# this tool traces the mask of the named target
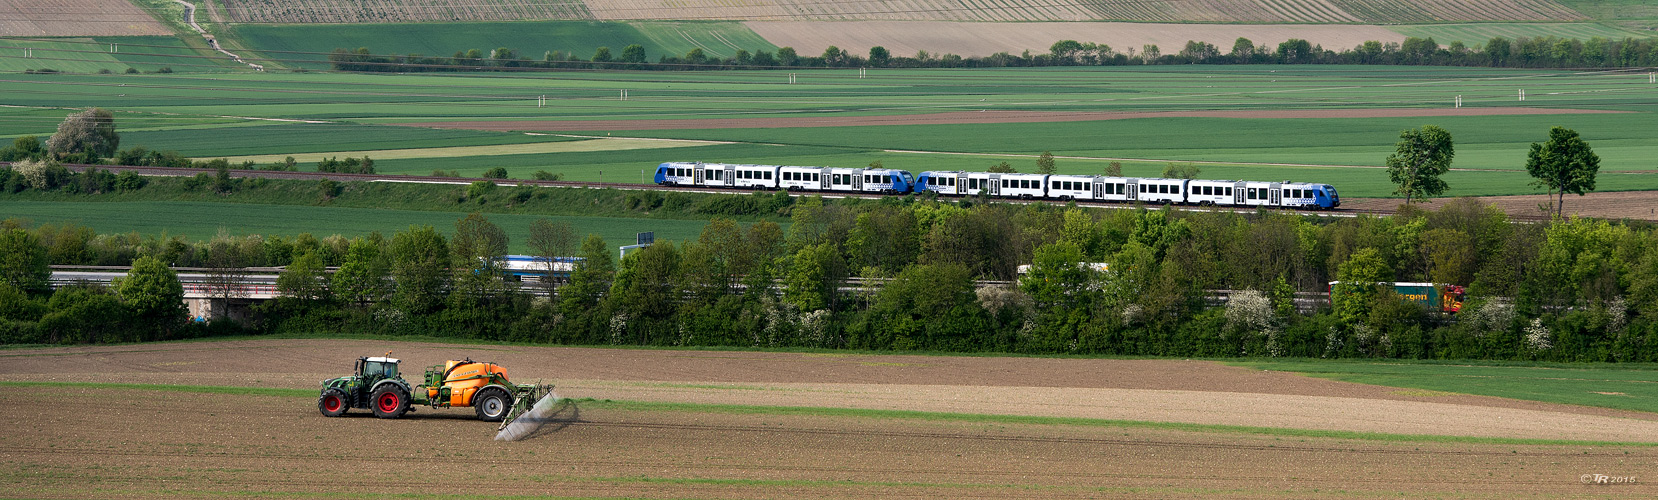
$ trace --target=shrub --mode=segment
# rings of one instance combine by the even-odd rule
[[[482,175],[483,178],[498,179],[504,179],[508,178],[508,173],[504,167],[495,167],[485,171]]]

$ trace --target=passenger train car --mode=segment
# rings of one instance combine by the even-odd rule
[[[1332,209],[1340,206],[1340,198],[1334,186],[1313,183],[1179,179],[950,171],[925,171],[916,177],[904,170],[728,164],[692,162],[660,163],[654,178],[659,185],[802,191],[899,194],[933,192],[949,196],[983,195],[994,197],[1037,200],[1123,202],[1224,206],[1231,207],[1278,207],[1312,209]]]
[[[675,162],[659,164],[654,179],[657,184],[675,186],[724,187],[742,189],[782,189],[792,191],[851,192],[870,193],[903,194],[913,192],[914,176],[904,170],[821,167],[751,165]]]

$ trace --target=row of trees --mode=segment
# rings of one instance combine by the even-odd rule
[[[1407,206],[1398,216],[1335,219],[1265,212],[1249,214],[1136,210],[1092,210],[1044,204],[945,203],[911,198],[844,204],[813,198],[795,205],[788,230],[766,220],[746,225],[715,218],[695,241],[661,242],[616,260],[613,247],[594,235],[578,241],[568,224],[550,218],[535,222],[527,245],[535,255],[582,257],[566,282],[518,284],[501,270],[510,243],[502,229],[478,213],[461,218],[448,234],[424,225],[383,237],[218,238],[185,252],[165,238],[135,244],[135,263],[199,256],[205,266],[287,264],[277,284],[284,297],[263,307],[249,327],[259,331],[333,331],[414,334],[573,344],[776,346],[881,349],[1226,356],[1238,355],[1658,361],[1658,232],[1647,226],[1575,219],[1513,225],[1501,211],[1464,198],[1431,213]],[[49,292],[39,287],[40,266],[67,257],[62,228],[8,224],[0,266],[11,297],[26,296],[30,305],[1,312],[17,340],[89,341],[46,327],[45,317],[79,302]],[[1455,317],[1431,313],[1378,286],[1342,289],[1332,306],[1311,304],[1333,282],[1423,281],[1469,285],[1469,304]],[[1210,300],[1215,290],[1232,290],[1225,306]]]
[[[1053,44],[1046,53],[1026,51],[1020,54],[1002,52],[978,58],[921,51],[913,56],[899,56],[880,46],[871,47],[866,55],[855,54],[831,45],[818,56],[801,55],[792,47],[781,47],[776,52],[739,50],[731,57],[711,57],[698,47],[682,55],[661,55],[649,62],[643,45],[630,44],[614,55],[609,47],[600,47],[589,58],[561,51],[548,51],[537,61],[504,47],[489,52],[473,49],[446,56],[375,54],[365,47],[353,50],[337,48],[327,56],[332,68],[339,71],[398,72],[518,70],[540,68],[657,70],[758,69],[869,67],[873,68],[1099,66],[1156,64],[1323,64],[1430,65],[1543,68],[1548,67],[1587,68],[1658,66],[1658,39],[1609,39],[1597,36],[1586,40],[1546,36],[1515,38],[1496,37],[1470,47],[1458,41],[1443,46],[1431,38],[1408,37],[1402,42],[1368,41],[1349,49],[1327,49],[1303,39],[1289,39],[1274,46],[1239,37],[1228,50],[1207,42],[1188,41],[1184,47],[1165,49],[1150,44],[1118,51],[1107,45],[1064,39]]]

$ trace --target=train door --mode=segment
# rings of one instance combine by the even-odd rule
[[[1138,184],[1137,186],[1138,179],[1127,179],[1127,186],[1126,201],[1134,201],[1138,199]]]
[[[1282,194],[1281,183],[1271,183],[1269,189],[1269,206],[1282,206]]]
[[[858,169],[853,171],[852,178],[852,187],[853,191],[863,191],[864,185],[864,170]]]
[[[1095,178],[1091,180],[1092,199],[1097,200],[1103,199],[1103,190],[1105,182],[1105,179],[1101,178]]]
[[[989,177],[989,188],[988,193],[992,196],[1000,196],[1001,180],[1001,174],[991,174]]]
[[[1240,206],[1245,205],[1246,186],[1246,182],[1237,182],[1234,187],[1233,192],[1234,200],[1233,198],[1233,203]]]
[[[704,165],[698,164],[693,169],[693,185],[704,185],[705,170]]]
[[[736,165],[727,165],[724,172],[723,179],[723,184],[726,186],[734,186],[736,177]]]
[[[828,168],[821,168],[818,173],[820,181],[819,189],[823,191],[827,191],[831,189],[832,174]]]
[[[967,172],[958,172],[951,187],[951,192],[956,195],[973,194],[967,191],[968,190],[969,178]]]

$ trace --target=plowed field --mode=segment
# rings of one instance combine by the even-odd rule
[[[0,354],[0,416],[13,425],[0,439],[6,495],[38,498],[338,497],[367,498],[413,495],[485,497],[774,498],[1052,498],[1188,497],[1265,498],[1366,497],[1505,498],[1648,497],[1657,492],[1643,481],[1658,461],[1658,417],[1648,414],[1460,395],[1435,395],[1182,360],[1105,360],[843,355],[442,345],[376,341],[273,340],[14,350]],[[493,442],[494,425],[471,420],[471,411],[422,409],[401,420],[376,420],[360,410],[334,420],[318,415],[311,391],[319,380],[347,372],[353,357],[387,352],[403,359],[406,373],[454,356],[493,360],[506,366],[518,382],[547,377],[567,399],[556,422],[522,442]],[[1304,429],[1355,430],[1411,434],[1609,441],[1627,444],[1542,444],[1449,438],[1311,433]],[[1583,484],[1584,474],[1637,478],[1634,484]],[[1188,426],[1181,422],[1261,426],[1285,431]],[[200,386],[287,388],[283,391],[223,390]],[[46,384],[21,382],[98,382],[151,385]]]

